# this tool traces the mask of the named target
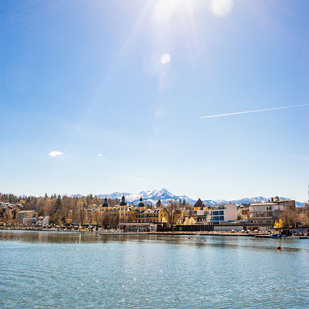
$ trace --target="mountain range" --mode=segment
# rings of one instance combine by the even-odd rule
[[[144,202],[154,205],[159,200],[164,204],[166,204],[172,200],[184,200],[188,203],[195,205],[196,200],[189,197],[185,195],[176,195],[170,192],[167,189],[163,188],[161,190],[157,190],[141,191],[140,193],[134,194],[129,193],[125,192],[115,192],[111,194],[101,194],[97,196],[100,198],[121,199],[122,196],[125,196],[126,201],[134,205],[138,204],[141,197],[143,198]],[[243,204],[247,204],[259,202],[266,202],[270,200],[270,198],[266,198],[261,196],[249,198],[244,198],[237,200],[203,200],[203,204],[212,206],[224,203],[234,203],[238,205]],[[303,203],[299,202],[296,202],[296,206],[303,206]],[[77,194],[72,196],[80,197],[83,195]],[[284,197],[280,197],[280,200],[289,199]]]

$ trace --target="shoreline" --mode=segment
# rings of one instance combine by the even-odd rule
[[[21,231],[44,232],[51,232],[74,233],[86,233],[104,235],[112,235],[116,236],[117,235],[121,236],[130,235],[162,235],[175,236],[179,235],[190,236],[230,236],[251,237],[255,237],[256,235],[262,237],[269,237],[269,234],[261,233],[256,233],[250,232],[252,233],[230,232],[211,231],[191,232],[133,232],[111,231],[99,231],[77,230],[68,230],[48,229],[26,228],[0,228],[0,231]]]
[[[150,235],[155,235],[178,236],[223,236],[230,237],[232,236],[241,237],[270,238],[270,233],[260,232],[237,232],[215,231],[188,232],[124,232],[119,230],[111,231],[100,231],[78,230],[69,230],[47,229],[20,228],[0,228],[0,231],[23,231],[28,232],[26,231],[33,232],[53,232],[66,233],[95,234],[105,236],[127,236]],[[288,236],[284,238],[303,239],[308,239],[308,236]]]

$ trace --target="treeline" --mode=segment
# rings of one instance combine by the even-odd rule
[[[27,196],[19,197],[12,194],[0,194],[0,202],[8,203],[16,205],[12,208],[3,209],[1,217],[6,218],[5,223],[13,222],[16,217],[16,211],[23,210],[34,210],[38,212],[38,216],[46,217],[47,215],[50,219],[50,223],[58,225],[71,224],[85,225],[86,224],[94,224],[105,227],[111,226],[114,227],[118,225],[119,221],[119,216],[118,212],[104,212],[100,211],[100,207],[104,202],[105,200],[91,194],[84,197],[76,197],[62,196],[54,194],[49,197],[46,193],[44,197]],[[165,207],[167,214],[167,220],[170,225],[173,226],[178,218],[178,214],[181,209],[186,209],[193,213],[193,207],[183,200],[171,202],[167,205]],[[120,201],[119,199],[108,199],[107,202],[110,207],[119,205]],[[158,200],[155,206],[156,208],[164,205]],[[154,206],[147,204],[145,208],[152,208]]]
[[[82,225],[86,223],[94,221],[101,225],[116,225],[118,224],[116,216],[112,216],[108,214],[103,214],[98,210],[98,206],[102,204],[105,200],[91,194],[85,197],[74,197],[62,196],[54,194],[50,196],[46,195],[42,197],[29,196],[25,197],[18,197],[12,194],[4,194],[0,193],[0,203],[20,204],[20,209],[25,210],[36,210],[39,216],[50,216],[50,222],[56,224],[64,224],[70,222],[78,222],[78,224]],[[117,200],[108,199],[109,206],[116,206],[121,201]]]
[[[19,197],[18,197],[13,194],[4,194],[0,193],[0,202],[11,203],[11,204],[15,204],[21,201],[23,199]]]

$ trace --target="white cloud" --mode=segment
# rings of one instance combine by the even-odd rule
[[[64,154],[60,151],[51,151],[49,154],[49,156],[54,157],[63,155]]]

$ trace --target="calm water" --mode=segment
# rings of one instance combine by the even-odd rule
[[[131,236],[106,236],[91,234],[47,232],[0,231],[0,308],[7,308],[150,308],[309,308],[309,240],[300,240],[286,239],[281,241],[282,251],[276,250],[279,240],[242,237],[199,236],[164,236],[151,235]]]

